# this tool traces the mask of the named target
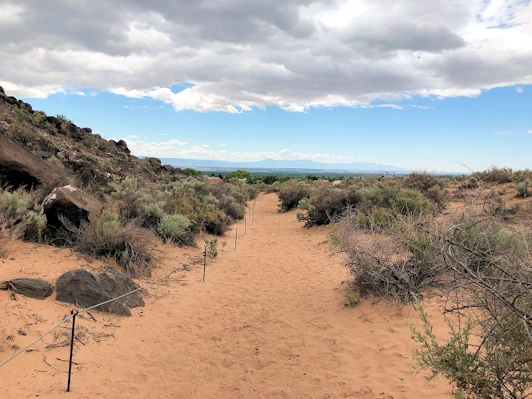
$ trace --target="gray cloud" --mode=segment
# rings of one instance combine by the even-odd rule
[[[500,86],[532,83],[532,48],[526,44],[531,42],[532,4],[514,0],[456,2],[445,0],[382,0],[378,2],[367,0],[239,0],[214,1],[210,0],[132,0],[116,2],[93,0],[36,2],[29,0],[4,0],[0,6],[0,56],[2,60],[0,83],[13,95],[41,97],[62,90],[71,92],[86,88],[115,92],[134,97],[151,97],[172,105],[175,109],[218,110],[233,112],[273,105],[298,112],[316,106],[359,106],[380,99],[392,101],[415,95],[447,97],[479,94],[481,90]],[[195,86],[174,94],[166,87],[187,82]]]

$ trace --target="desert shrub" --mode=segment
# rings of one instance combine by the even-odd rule
[[[235,202],[231,203],[225,208],[227,215],[236,220],[243,219],[245,215],[245,208],[241,205]]]
[[[415,355],[419,369],[430,369],[432,377],[442,375],[454,383],[454,397],[475,399],[494,398],[528,398],[532,385],[530,366],[532,359],[532,339],[530,333],[532,314],[532,295],[530,289],[532,285],[532,256],[529,246],[532,233],[529,229],[511,231],[494,219],[463,219],[458,222],[453,221],[441,231],[439,239],[434,241],[435,251],[442,254],[441,261],[450,277],[445,288],[447,322],[450,330],[449,337],[443,341],[434,334],[432,325],[422,307],[418,305],[423,323],[421,328],[412,327],[414,339],[421,344]]]
[[[484,210],[485,213],[490,216],[503,216],[509,213],[510,209],[507,207],[506,203],[503,198],[498,198],[493,201],[488,201],[485,203]]]
[[[459,191],[474,189],[478,188],[479,186],[479,180],[477,177],[473,176],[471,176],[468,180],[464,181],[458,188]]]
[[[158,224],[157,229],[158,233],[168,242],[181,242],[186,235],[187,231],[191,224],[191,222],[185,216],[177,214],[172,215],[164,215],[160,220]]]
[[[63,217],[61,221],[68,233],[69,244],[77,251],[92,256],[107,256],[115,259],[117,263],[123,267],[127,273],[134,277],[151,275],[150,265],[153,259],[152,246],[154,237],[150,231],[140,227],[140,222],[132,220],[122,223],[118,214],[105,209],[100,215],[91,217],[90,223],[84,222],[78,227]]]
[[[532,171],[528,169],[523,169],[525,170],[518,170],[513,172],[512,180],[516,183],[532,180]]]
[[[217,240],[216,238],[211,240],[205,239],[205,247],[207,256],[214,258],[218,256],[218,238]]]
[[[279,192],[278,194],[280,202],[279,209],[280,212],[285,212],[290,210],[296,208],[300,200],[310,197],[313,189],[312,185],[308,183],[303,181],[290,180],[283,183],[279,185]]]
[[[412,172],[405,178],[404,182],[404,186],[407,188],[419,191],[425,193],[432,188],[435,187],[443,188],[443,185],[441,179],[429,173],[425,172]]]
[[[8,251],[7,247],[10,241],[17,239],[23,236],[24,230],[24,225],[18,222],[18,220],[14,220],[8,217],[0,210],[0,258],[4,258],[8,255]]]
[[[528,181],[522,181],[518,183],[517,183],[515,189],[516,187],[516,189],[518,196],[525,198],[527,198],[526,197],[528,193]]]
[[[278,181],[276,181],[271,184],[266,186],[265,189],[265,193],[278,193],[280,184]]]
[[[96,137],[95,136],[91,134],[86,134],[88,135],[84,135],[82,139],[83,144],[88,147],[92,147],[96,145],[98,141]]]
[[[344,292],[345,306],[350,307],[354,307],[358,305],[360,303],[361,299],[360,295],[358,292],[354,291],[351,289],[346,289]]]
[[[344,189],[327,186],[315,191],[314,195],[309,199],[304,198],[299,201],[298,206],[301,209],[307,209],[307,213],[306,226],[309,227],[313,225],[325,225],[330,223],[340,217],[346,212],[355,207],[362,201],[362,195],[353,187]]]
[[[494,167],[482,172],[477,172],[472,175],[480,180],[486,182],[491,182],[499,184],[507,183],[513,181],[513,170],[510,168],[502,168]]]
[[[109,145],[107,141],[103,139],[102,139],[98,141],[98,148],[103,151],[108,151],[109,149]]]
[[[25,238],[29,240],[36,240],[40,242],[42,238],[42,233],[47,223],[46,216],[41,211],[41,206],[36,204],[33,197],[34,193],[20,189],[15,191],[0,190],[0,214],[3,215],[4,220],[10,220],[11,226],[20,225],[19,227],[22,231]]]
[[[8,131],[12,136],[16,140],[24,144],[28,144],[33,143],[36,137],[35,133],[34,133],[30,127],[23,124],[19,122],[16,122],[11,124]]]
[[[371,203],[376,206],[391,209],[396,213],[405,215],[416,214],[432,211],[433,208],[429,200],[418,191],[407,189],[403,189],[394,184],[386,185],[380,184],[376,186],[360,190],[360,193]]]
[[[151,189],[145,188],[140,188],[137,180],[132,178],[126,178],[119,183],[113,183],[109,184],[111,195],[120,212],[120,216],[123,221],[137,219],[141,219],[143,227],[152,227],[156,226],[159,220],[163,216],[166,198],[164,192],[155,188]]]
[[[346,260],[346,265],[353,277],[353,285],[363,298],[372,295],[384,298],[396,298],[406,302],[412,301],[416,295],[420,296],[423,289],[439,286],[443,270],[441,264],[435,261],[436,254],[433,248],[431,237],[416,227],[420,222],[419,218],[399,215],[399,219],[390,227],[388,235],[382,235],[380,229],[373,230],[373,226],[365,226],[360,223],[360,212],[355,211],[347,215],[338,223],[334,226],[331,238],[331,244],[334,253],[343,254]]]
[[[363,229],[370,231],[381,232],[388,232],[392,227],[397,216],[391,209],[379,207],[372,207],[366,210],[357,210],[351,214],[351,218],[353,218],[355,223],[359,225]]]

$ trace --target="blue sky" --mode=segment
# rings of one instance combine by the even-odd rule
[[[268,2],[196,0],[110,2],[106,0],[50,1],[4,0],[0,4],[0,84],[7,93],[23,99],[50,114],[64,114],[79,125],[89,127],[107,139],[125,139],[135,155],[231,160],[308,159],[324,162],[374,162],[418,170],[466,172],[468,167],[477,171],[493,165],[532,169],[532,116],[532,0],[334,0],[272,0]]]
[[[65,114],[78,125],[90,127],[106,139],[125,139],[139,147],[154,148],[153,152],[137,155],[155,155],[163,157],[216,158],[231,160],[224,151],[241,154],[239,158],[254,160],[285,150],[295,153],[318,154],[331,154],[346,158],[339,161],[359,161],[389,164],[407,168],[443,171],[467,171],[460,163],[476,170],[496,165],[518,168],[532,168],[532,116],[532,87],[520,86],[488,90],[474,98],[463,97],[442,99],[416,98],[392,103],[398,107],[355,108],[343,107],[311,109],[305,112],[290,112],[274,106],[236,114],[220,112],[175,111],[172,106],[153,99],[133,99],[113,94],[86,90],[87,95],[55,94],[43,99],[25,99],[50,115]],[[322,161],[331,162],[336,159],[324,157]]]

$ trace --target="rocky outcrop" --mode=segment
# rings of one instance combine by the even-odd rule
[[[73,186],[68,185],[63,187],[54,188],[52,192],[42,201],[43,211],[47,218],[49,227],[56,228],[61,227],[62,223],[59,216],[63,216],[78,227],[83,220],[87,221],[90,214],[99,214],[104,204],[85,192]]]
[[[169,172],[175,172],[175,167],[174,167],[171,165],[163,165],[163,167],[162,168]]]
[[[0,284],[0,289],[9,290],[15,293],[31,298],[42,300],[51,295],[53,291],[53,288],[51,284],[43,280],[31,278],[20,278],[4,282]]]
[[[75,304],[85,308],[99,304],[120,296],[126,293],[130,292],[138,287],[132,279],[125,275],[120,273],[110,274],[94,274],[82,269],[70,271],[60,276],[57,282],[57,294],[56,299],[60,301]],[[128,296],[96,308],[99,311],[111,313],[122,316],[131,316],[130,308],[143,307],[145,304],[140,294],[137,292]]]
[[[53,173],[49,165],[44,161],[19,144],[16,143],[6,136],[0,134],[0,177],[3,183],[6,183],[14,188],[25,186],[29,187],[38,185],[44,183],[49,183],[53,178]]]

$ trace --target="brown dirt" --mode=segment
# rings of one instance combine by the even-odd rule
[[[445,398],[450,386],[443,380],[427,382],[422,375],[412,375],[413,362],[411,356],[415,344],[411,339],[407,319],[417,320],[417,314],[409,307],[400,308],[394,304],[363,302],[354,308],[345,308],[340,283],[348,278],[346,270],[329,255],[326,228],[303,229],[292,212],[278,215],[276,195],[263,195],[256,205],[254,227],[248,226],[248,234],[240,239],[235,253],[231,237],[216,260],[208,265],[206,284],[201,282],[202,267],[196,265],[189,271],[176,274],[167,282],[148,289],[147,308],[133,309],[133,318],[122,318],[94,312],[95,321],[88,316],[79,320],[81,341],[74,352],[75,365],[70,395],[65,393],[68,347],[49,349],[44,348],[55,341],[53,335],[35,346],[36,351],[22,354],[0,371],[1,396],[12,398],[38,397],[43,398],[332,398]],[[38,301],[19,297],[18,301],[10,300],[8,292],[0,292],[0,362],[12,354],[14,344],[22,347],[70,312],[70,307],[52,300]],[[104,263],[79,258],[68,251],[17,242],[10,250],[9,258],[0,263],[0,280],[22,276],[41,277],[53,282],[63,271],[81,266],[97,269]],[[160,274],[176,265],[194,251],[164,247],[165,255]],[[243,224],[238,224],[239,236],[243,231]],[[20,328],[27,336],[19,335]]]

